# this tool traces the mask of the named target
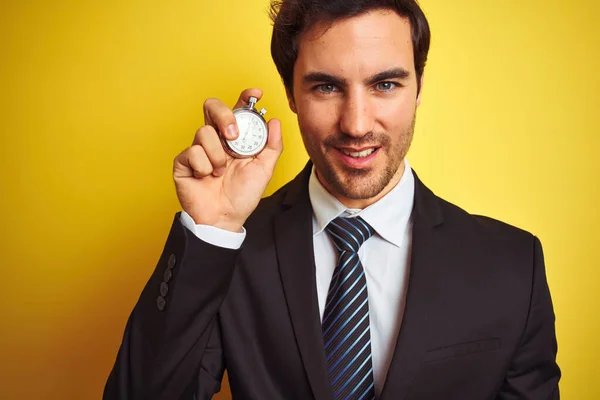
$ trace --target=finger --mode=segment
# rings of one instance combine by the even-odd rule
[[[213,176],[221,176],[225,171],[228,159],[228,157],[224,149],[219,136],[215,129],[211,125],[206,125],[199,129],[196,134],[194,140],[194,145],[200,145],[203,149],[213,168]]]
[[[277,119],[273,118],[268,123],[268,138],[267,143],[265,148],[256,158],[268,165],[270,168],[274,168],[275,165],[283,150],[283,143],[281,129],[281,122]]]
[[[263,94],[262,90],[258,88],[248,88],[250,89],[245,89],[240,95],[236,103],[233,108],[235,109],[238,108],[248,105],[250,97],[254,97],[258,100],[257,101],[261,99]]]
[[[213,126],[219,132],[224,135],[226,139],[233,140],[238,137],[239,131],[235,117],[232,110],[219,99],[211,98],[206,100],[203,107],[204,111],[205,124]]]
[[[198,145],[193,145],[177,156],[174,162],[174,178],[180,178],[191,177],[202,178],[212,174],[213,168],[202,146]]]
[[[187,157],[186,152],[188,152],[189,148],[183,151],[176,156],[173,163],[173,178],[185,178],[193,176],[193,169],[189,166],[189,162],[187,161]]]

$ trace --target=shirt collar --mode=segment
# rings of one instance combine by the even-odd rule
[[[348,209],[324,188],[316,176],[314,165],[309,180],[309,195],[313,211],[313,236],[321,233],[331,221],[339,216],[352,217],[359,215],[385,240],[396,246],[401,246],[405,231],[409,222],[414,202],[414,178],[411,167],[405,157],[404,161],[405,167],[403,175],[397,185],[381,199],[364,209]]]

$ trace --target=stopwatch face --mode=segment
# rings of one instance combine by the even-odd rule
[[[237,139],[233,140],[227,140],[227,143],[231,150],[240,156],[247,157],[256,155],[265,147],[268,134],[266,125],[263,119],[256,113],[246,110],[235,111],[234,114],[236,118],[239,130],[239,135]]]

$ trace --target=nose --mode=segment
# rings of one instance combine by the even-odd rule
[[[347,92],[343,103],[340,118],[340,127],[341,131],[351,136],[357,137],[361,137],[372,131],[374,127],[374,121],[373,108],[368,96],[368,94],[358,90]]]

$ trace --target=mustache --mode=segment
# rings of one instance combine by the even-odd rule
[[[390,137],[386,134],[379,132],[370,132],[360,137],[352,136],[342,132],[339,132],[328,136],[323,142],[324,145],[332,147],[385,147],[389,145],[391,141]]]

